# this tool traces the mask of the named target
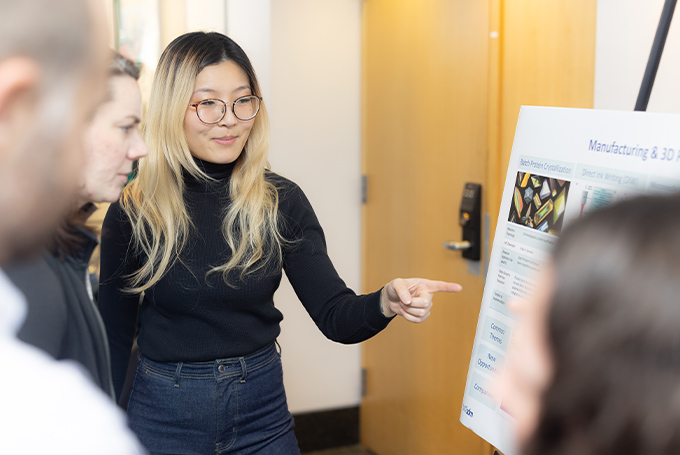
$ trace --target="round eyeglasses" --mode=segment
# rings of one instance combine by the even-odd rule
[[[189,106],[194,107],[200,121],[205,124],[215,124],[221,121],[225,117],[227,106],[230,105],[233,113],[236,118],[242,121],[252,120],[258,114],[262,98],[255,95],[247,95],[239,98],[232,102],[226,102],[220,99],[208,99],[195,103],[189,104]]]

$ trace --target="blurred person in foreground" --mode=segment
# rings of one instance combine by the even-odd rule
[[[0,265],[42,248],[44,240],[71,202],[82,172],[82,127],[103,96],[103,37],[94,32],[103,25],[89,2],[75,0],[0,0],[0,153]],[[15,336],[27,310],[23,298],[0,269],[0,404],[0,454],[127,454],[142,453],[139,444],[126,428],[124,418],[107,397],[87,380],[78,367],[54,361],[40,351],[19,341]]]
[[[640,196],[593,213],[569,226],[558,241],[549,267],[543,271],[533,299],[515,303],[521,321],[510,348],[508,364],[497,385],[504,407],[517,418],[517,438],[523,455],[549,454],[554,455],[667,455],[680,453],[680,278],[680,195],[670,196]]]
[[[108,343],[103,323],[93,300],[88,269],[90,257],[98,242],[96,234],[84,226],[86,220],[96,208],[92,202],[112,202],[117,201],[136,160],[146,155],[146,147],[138,132],[141,115],[141,94],[137,82],[140,72],[135,63],[116,52],[112,52],[108,64],[108,97],[97,109],[85,133],[85,151],[84,172],[72,211],[57,229],[47,250],[36,258],[14,264],[6,269],[7,275],[24,294],[28,304],[28,315],[18,334],[20,339],[41,349],[57,360],[72,359],[83,365],[91,378],[102,390],[113,398],[114,394],[110,366]]]

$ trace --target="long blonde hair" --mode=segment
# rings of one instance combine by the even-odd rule
[[[231,39],[219,33],[194,32],[180,36],[170,43],[161,56],[153,84],[147,117],[143,131],[149,151],[148,157],[140,161],[137,178],[123,191],[121,203],[132,224],[135,250],[144,258],[142,266],[129,276],[129,293],[140,293],[157,283],[180,256],[193,226],[184,202],[183,170],[196,178],[207,182],[211,180],[196,164],[189,150],[184,133],[184,116],[193,91],[196,77],[204,67],[231,60],[239,65],[247,75],[253,95],[261,96],[260,88],[250,61],[242,49]],[[213,268],[209,273],[221,272],[226,283],[233,286],[232,272],[238,272],[240,280],[252,272],[280,267],[284,240],[278,229],[278,192],[275,186],[264,178],[268,166],[269,124],[266,109],[263,102],[242,153],[236,161],[228,189],[231,201],[222,223],[222,233],[233,255],[226,263]]]

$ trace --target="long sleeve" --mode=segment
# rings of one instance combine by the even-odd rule
[[[382,314],[380,308],[380,290],[367,295],[358,295],[348,287],[339,276],[328,255],[323,231],[309,201],[298,186],[289,183],[287,187],[281,190],[281,211],[287,236],[294,240],[284,249],[284,269],[298,297],[318,327],[328,339],[347,344],[361,342],[371,337],[386,327],[391,320]]]
[[[110,348],[112,373],[116,397],[119,397],[124,384],[136,326],[138,309],[139,296],[123,292],[127,284],[125,280],[126,276],[138,269],[139,263],[137,256],[133,253],[132,240],[132,229],[129,219],[117,202],[110,206],[103,223],[101,239],[101,264],[100,268],[99,309],[106,328]]]

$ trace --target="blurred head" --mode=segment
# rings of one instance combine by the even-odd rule
[[[253,119],[245,121],[235,118],[231,105],[227,105],[224,119],[214,124],[205,124],[199,119],[196,108],[189,105],[208,99],[219,99],[229,104],[244,96],[261,94],[254,70],[246,54],[233,40],[219,33],[194,32],[183,35],[171,42],[162,54],[156,73],[150,102],[148,120],[145,128],[151,154],[162,152],[170,162],[181,163],[186,167],[192,167],[191,156],[217,163],[228,163],[238,160],[256,162],[262,171],[266,162],[268,150],[268,124],[264,104]]]
[[[82,136],[85,124],[102,99],[104,84],[103,61],[104,35],[96,30],[102,30],[103,20],[92,8],[95,3],[79,0],[36,0],[26,1],[0,0],[0,118],[0,211],[6,215],[0,218],[0,264],[10,259],[41,247],[39,240],[44,239],[58,219],[64,214],[75,194],[82,170],[83,157]]]
[[[118,53],[113,53],[109,64],[108,73],[109,92],[107,100],[98,107],[85,134],[85,159],[84,182],[80,190],[79,202],[113,202],[119,199],[122,188],[126,184],[134,162],[148,153],[146,147],[137,129],[141,119],[141,94],[137,81],[139,77],[139,69],[134,63]]]
[[[680,454],[680,279],[680,197],[645,196],[629,200],[594,213],[568,227],[563,233],[555,249],[552,270],[548,272],[547,311],[541,311],[541,296],[531,310],[539,323],[534,327],[535,339],[545,346],[544,364],[547,368],[547,379],[537,389],[541,403],[537,418],[525,422],[530,437],[524,444],[526,454]]]

